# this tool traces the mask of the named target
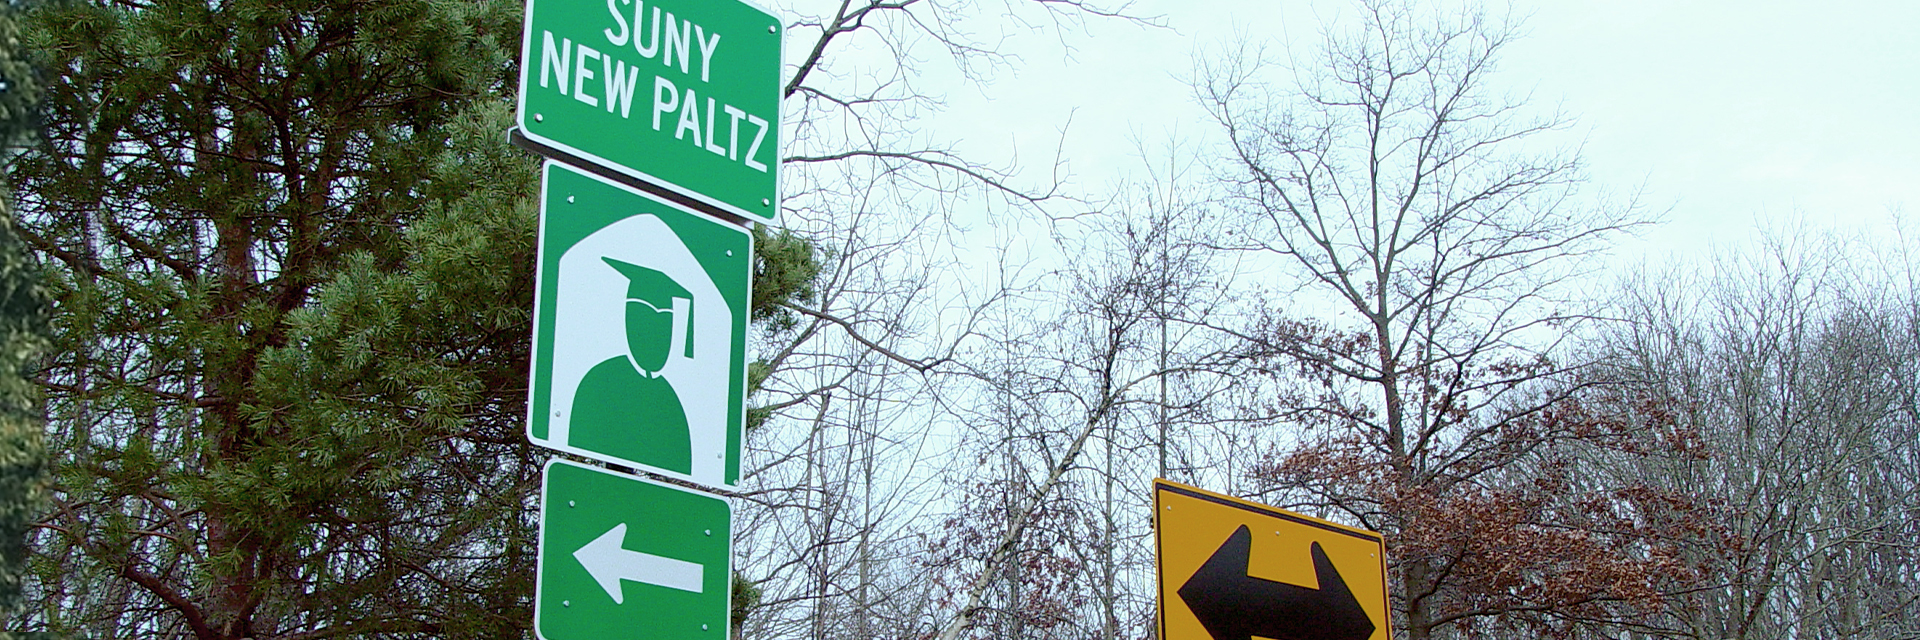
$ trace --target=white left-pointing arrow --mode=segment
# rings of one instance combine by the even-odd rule
[[[696,593],[702,592],[704,565],[623,549],[623,544],[627,526],[621,523],[572,554],[617,604],[624,603],[620,580],[628,580]]]

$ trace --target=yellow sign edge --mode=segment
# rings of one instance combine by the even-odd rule
[[[1275,518],[1367,540],[1379,545],[1381,580],[1388,598],[1383,608],[1387,619],[1383,621],[1385,637],[1392,638],[1391,584],[1388,580],[1386,553],[1383,535],[1376,532],[1340,524],[1322,519],[1160,478],[1155,478],[1153,496],[1156,593],[1156,640],[1164,640],[1166,636],[1165,602],[1157,602],[1166,591],[1166,579],[1164,565],[1160,560],[1164,555],[1161,519],[1164,515],[1164,506],[1161,502],[1161,495],[1170,492],[1249,511]]]
[[[1267,505],[1168,480],[1155,478],[1156,508],[1159,492],[1163,490],[1246,510],[1312,527],[1323,529],[1384,544],[1380,533],[1345,525]]]

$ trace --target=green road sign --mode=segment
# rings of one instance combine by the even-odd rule
[[[566,165],[547,161],[544,172],[527,438],[542,446],[715,487],[734,488],[738,483],[745,394],[745,353],[752,235],[746,230]]]
[[[739,0],[527,0],[522,49],[518,125],[524,136],[537,143],[672,191],[693,200],[751,220],[774,222],[778,216],[777,172],[780,118],[781,24],[771,13]]]
[[[731,512],[724,498],[556,459],[548,462],[544,471],[534,627],[542,640],[606,640],[645,639],[728,640],[729,634]]]

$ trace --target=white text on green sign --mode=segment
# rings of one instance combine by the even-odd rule
[[[520,125],[525,135],[536,141],[750,219],[772,221],[777,215],[779,24],[772,16],[736,0],[530,0],[522,66]]]

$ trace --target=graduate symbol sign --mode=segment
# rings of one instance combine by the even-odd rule
[[[752,241],[749,231],[559,163],[545,163],[535,314],[534,360],[530,385],[528,436],[534,444],[715,487],[735,488],[739,477],[745,384],[745,341]]]

